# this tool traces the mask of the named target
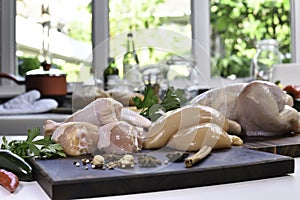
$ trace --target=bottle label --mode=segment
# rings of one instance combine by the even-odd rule
[[[128,80],[132,82],[139,81],[140,77],[140,72],[138,66],[139,65],[132,65],[128,64],[125,69],[127,69],[124,72],[124,79]]]
[[[108,75],[107,78],[107,90],[113,89],[116,85],[119,79],[119,76],[116,74],[112,74],[114,75]]]

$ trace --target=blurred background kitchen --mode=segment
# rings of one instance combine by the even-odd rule
[[[300,29],[300,2],[295,0],[149,0],[25,0],[0,0],[0,12],[1,16],[0,27],[1,44],[0,49],[0,72],[13,74],[19,77],[25,77],[26,72],[40,68],[42,62],[50,63],[53,69],[57,69],[66,76],[68,96],[74,91],[74,84],[89,82],[105,89],[103,72],[109,65],[113,58],[121,81],[125,74],[124,69],[124,56],[128,49],[128,33],[132,34],[135,51],[138,57],[138,69],[140,73],[140,81],[145,83],[153,80],[147,73],[154,74],[161,85],[173,86],[187,90],[197,90],[222,86],[235,82],[241,82],[253,80],[253,59],[257,53],[258,43],[263,40],[274,40],[279,54],[279,60],[275,63],[295,63],[300,62],[300,34],[296,34]],[[25,86],[5,78],[0,78],[0,94],[1,103],[25,91]]]

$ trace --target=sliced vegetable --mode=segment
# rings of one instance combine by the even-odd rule
[[[12,193],[17,189],[19,184],[19,180],[17,176],[13,173],[3,169],[0,169],[0,185],[1,185],[5,188]]]
[[[1,149],[0,152],[0,168],[11,172],[15,174],[20,180],[25,181],[31,181],[33,180],[32,173],[32,169],[31,167],[24,159],[8,150],[5,150]]]

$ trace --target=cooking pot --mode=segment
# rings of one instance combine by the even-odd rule
[[[40,92],[42,97],[45,98],[54,98],[59,100],[64,97],[67,93],[67,89],[66,74],[62,73],[60,70],[56,69],[52,69],[50,64],[43,62],[41,67],[38,69],[32,70],[27,72],[25,76],[25,78],[21,77],[8,73],[0,73],[0,78],[7,78],[12,80],[18,84],[21,85],[25,84],[26,91],[29,91],[34,89],[39,91]]]

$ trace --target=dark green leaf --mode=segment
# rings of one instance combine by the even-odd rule
[[[154,93],[154,91],[151,85],[146,85],[144,95],[145,96],[143,101],[140,99],[135,99],[136,107],[141,110],[140,113],[143,116],[153,121],[157,120],[163,113],[174,109],[179,108],[187,102],[186,98],[184,97],[185,93],[185,91],[181,89],[176,89],[176,90],[172,87],[168,88],[167,92],[166,93],[163,97],[161,102],[159,104],[158,99],[158,98]]]
[[[32,153],[35,155],[33,156],[38,156],[40,153],[40,151],[38,147],[31,143],[29,143],[27,144],[31,154]]]
[[[5,136],[3,136],[2,139],[1,149],[9,149],[9,148],[8,142]]]
[[[27,140],[13,140],[8,143],[6,138],[3,135],[2,140],[3,142],[1,146],[2,149],[7,149],[23,158],[26,158],[34,156],[42,157],[47,159],[51,158],[60,157],[66,157],[66,156],[61,145],[59,144],[55,144],[53,140],[52,141],[50,137],[45,137],[41,139],[37,140],[33,140],[40,135],[40,129],[36,128],[33,128],[28,130],[28,135],[26,139]]]
[[[26,141],[29,142],[33,141],[34,139],[35,138],[40,135],[40,129],[38,128],[31,128],[33,129],[28,129],[28,136]]]
[[[42,139],[38,139],[40,140],[33,141],[33,144],[38,145],[49,145],[54,143],[55,142],[51,140],[51,137],[47,136],[46,136]]]

